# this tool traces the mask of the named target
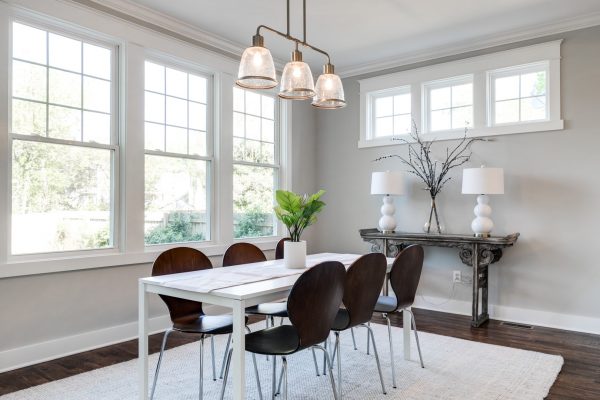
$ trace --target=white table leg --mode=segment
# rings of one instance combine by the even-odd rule
[[[233,362],[233,380],[234,400],[245,400],[245,302],[239,301],[233,308],[233,333],[232,337],[234,349],[232,354]]]
[[[407,312],[403,312],[403,336],[404,358],[406,360],[411,360],[411,336],[410,338],[411,330],[411,315]]]
[[[138,290],[138,346],[139,344],[138,357],[139,385],[139,400],[148,400],[148,295],[145,284],[139,281]]]

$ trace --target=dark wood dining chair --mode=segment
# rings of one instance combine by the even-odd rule
[[[321,345],[327,338],[332,327],[342,300],[344,288],[345,269],[342,263],[335,261],[321,263],[305,271],[297,280],[291,290],[287,302],[287,306],[291,325],[282,325],[273,327],[247,334],[245,340],[245,350],[255,354],[271,355],[273,359],[272,380],[272,393],[275,397],[276,389],[277,356],[281,357],[283,369],[283,400],[287,400],[288,396],[287,379],[287,356],[308,348],[314,348],[322,350],[325,354],[330,373],[330,381],[335,399],[337,400],[337,392],[335,386],[331,361],[327,350]],[[227,379],[231,355],[229,353],[225,375],[225,382]]]
[[[340,332],[357,327],[365,327],[372,344],[383,394],[387,394],[386,391],[372,328],[366,324],[370,321],[384,281],[387,268],[387,259],[382,253],[371,253],[362,256],[350,265],[347,271],[344,286],[343,304],[344,308],[339,308],[332,329],[335,335],[335,345],[332,357],[335,361],[337,354],[338,384],[338,395],[340,400],[342,399],[342,373],[340,339]]]
[[[276,246],[275,253],[275,259],[283,259],[284,257],[284,244],[286,241],[290,241],[291,239],[286,237],[279,240]]]
[[[421,367],[424,368],[423,360],[419,342],[415,318],[413,313],[409,308],[413,305],[422,270],[424,255],[423,247],[419,245],[412,245],[407,247],[399,253],[394,261],[390,274],[390,283],[395,296],[380,296],[375,307],[374,312],[382,313],[387,322],[390,350],[393,386],[396,389],[395,364],[392,339],[391,323],[389,318],[389,314],[397,311],[408,312],[411,317],[411,322],[415,337],[420,360]]]
[[[231,334],[233,328],[232,315],[206,315],[203,310],[203,304],[199,302],[162,295],[159,295],[167,306],[173,326],[165,331],[157,364],[150,398],[153,399],[162,360],[168,337],[174,331],[182,333],[200,335],[200,358],[199,399],[203,399],[203,380],[204,364],[203,359],[204,341],[207,336],[213,337],[214,335]],[[152,267],[152,276],[157,276],[210,269],[212,265],[208,257],[198,250],[187,247],[177,247],[165,251],[158,256]],[[258,374],[255,358],[254,360],[255,374],[258,380]],[[214,346],[213,348],[213,376],[214,372]],[[263,395],[259,392],[261,400]]]

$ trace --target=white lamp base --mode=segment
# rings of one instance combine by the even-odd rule
[[[490,200],[488,195],[479,195],[477,198],[477,204],[474,209],[474,213],[476,217],[472,222],[471,227],[476,237],[489,237],[492,230],[494,226],[493,222],[491,218],[492,209],[489,204]]]
[[[396,221],[394,217],[395,209],[393,196],[387,195],[383,197],[383,204],[380,209],[382,216],[379,221],[379,230],[383,233],[393,233],[396,227]]]

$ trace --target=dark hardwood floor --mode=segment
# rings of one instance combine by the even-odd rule
[[[529,328],[504,324],[493,320],[480,328],[470,328],[469,323],[470,318],[466,316],[414,309],[419,330],[464,339],[560,355],[564,357],[565,363],[547,398],[552,400],[561,399],[600,399],[600,336],[538,327]],[[137,358],[137,340],[125,342],[0,374],[0,396],[9,393],[110,365]],[[169,337],[169,348],[192,342],[195,338],[174,333]],[[153,335],[150,339],[150,352],[159,352],[162,335]],[[392,315],[392,321],[395,326],[402,326],[402,315]],[[382,319],[375,315],[373,322],[383,323]]]

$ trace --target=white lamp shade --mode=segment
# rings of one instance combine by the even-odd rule
[[[372,172],[371,190],[371,194],[386,195],[400,195],[404,194],[403,176],[401,172],[397,171],[387,171],[383,172]]]
[[[504,194],[504,176],[502,168],[492,168],[482,167],[480,168],[468,168],[463,170],[462,193],[465,194]]]
[[[237,85],[245,88],[256,89],[267,89],[275,87],[277,84],[275,66],[270,51],[264,47],[258,46],[254,46],[246,49],[243,53],[239,67]]]

